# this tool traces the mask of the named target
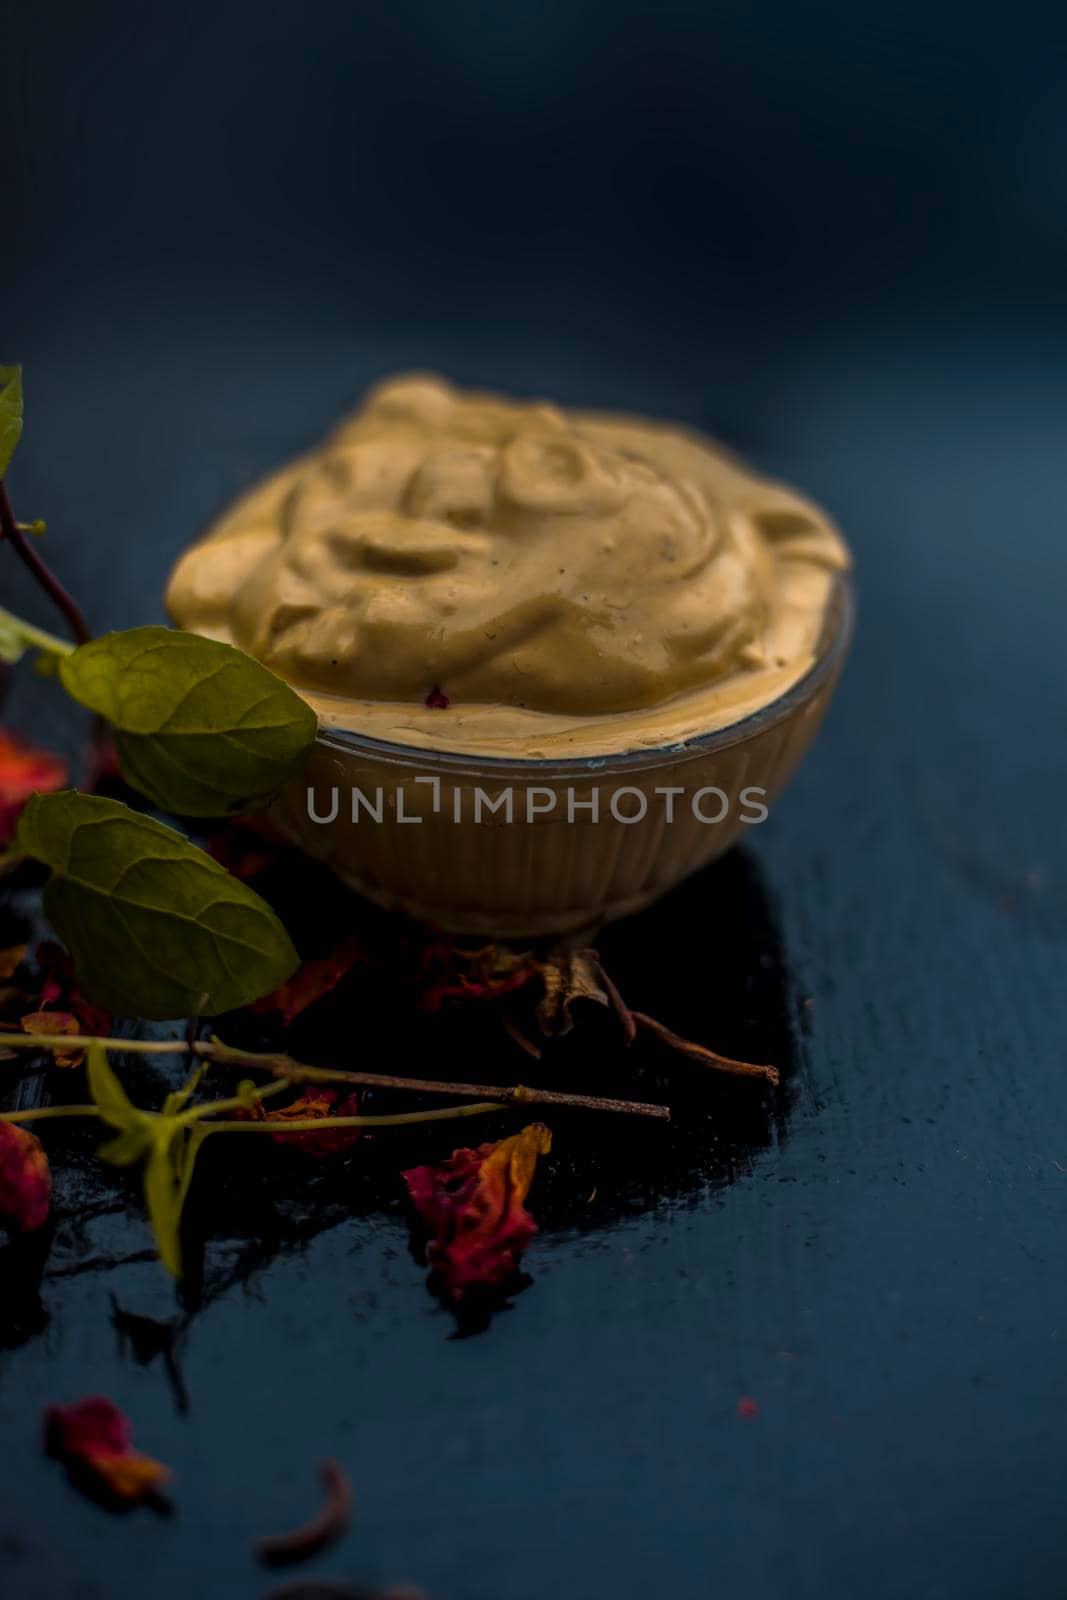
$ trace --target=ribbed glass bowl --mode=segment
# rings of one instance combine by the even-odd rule
[[[808,748],[828,706],[850,639],[855,611],[852,585],[842,574],[832,594],[815,663],[788,691],[750,716],[680,744],[590,758],[514,759],[435,751],[392,743],[322,724],[305,772],[275,801],[271,817],[289,838],[353,888],[382,905],[456,932],[515,938],[566,935],[639,910],[728,848],[772,806]]]

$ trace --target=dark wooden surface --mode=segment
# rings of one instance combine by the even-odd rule
[[[776,352],[753,375],[737,352],[713,371],[583,359],[561,338],[538,345],[489,327],[467,334],[350,333],[342,315],[203,315],[189,326],[115,303],[49,328],[41,317],[24,331],[31,412],[11,490],[20,514],[50,519],[49,550],[100,628],[155,619],[167,566],[202,521],[259,472],[310,440],[380,370],[416,363],[571,400],[685,414],[824,499],[849,533],[858,555],[860,615],[854,651],[822,736],[790,793],[748,846],[603,943],[633,1002],[719,1047],[777,1056],[789,1072],[778,1107],[744,1089],[696,1094],[656,1056],[622,1064],[601,1036],[554,1067],[580,1087],[668,1093],[679,1109],[671,1131],[568,1117],[531,1201],[545,1228],[526,1259],[533,1284],[480,1335],[458,1340],[410,1254],[394,1149],[329,1170],[266,1162],[235,1177],[206,1162],[193,1223],[204,1260],[184,1312],[154,1261],[135,1193],[98,1176],[90,1139],[56,1134],[59,1223],[39,1281],[8,1278],[0,1311],[0,1591],[19,1600],[262,1595],[270,1584],[248,1553],[252,1536],[298,1523],[317,1503],[316,1463],[334,1454],[351,1472],[357,1509],[350,1537],[309,1571],[368,1582],[417,1580],[438,1600],[745,1596],[747,1600],[1052,1600],[1067,1590],[1063,1215],[1067,1186],[1065,730],[1064,349],[1044,335],[904,322]],[[79,1498],[39,1447],[42,1405],[92,1392],[109,1393],[135,1418],[138,1442],[175,1468],[174,1515],[114,1517]],[[378,1018],[362,1047],[349,1043],[360,1019],[332,1014],[306,1048],[418,1071],[434,1040],[405,1020],[398,1048]],[[178,1351],[187,1409],[159,1358],[140,1364],[114,1330],[112,1295],[126,1312],[184,1320]],[[74,734],[53,687],[20,675],[8,717],[45,742]],[[532,1065],[474,1029],[467,1067],[528,1078]],[[0,568],[3,601],[50,620],[7,560]]]

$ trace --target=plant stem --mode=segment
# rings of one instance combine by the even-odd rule
[[[347,1128],[368,1128],[403,1125],[497,1114],[505,1108],[498,1102],[484,1102],[471,1105],[450,1106],[435,1110],[379,1116],[361,1116],[294,1119],[275,1124],[268,1121],[219,1121],[200,1125],[204,1133],[227,1132],[260,1132],[275,1135],[308,1132],[324,1133]]]
[[[394,1089],[399,1091],[467,1096],[510,1104],[534,1104],[635,1115],[668,1120],[671,1112],[666,1105],[537,1089],[521,1085],[507,1087],[412,1078],[306,1065],[284,1054],[248,1052],[225,1045],[222,1041],[164,1041],[106,1038],[92,1036],[1,1033],[0,1048],[52,1049],[56,1044],[67,1050],[97,1043],[110,1050],[157,1054],[193,1054],[221,1065],[243,1066],[297,1082],[345,1084],[349,1086]]]
[[[77,644],[84,644],[92,637],[82,612],[72,597],[37,553],[16,521],[7,495],[5,483],[0,479],[0,533],[11,545],[17,555],[65,618]]]
[[[269,1121],[221,1120],[210,1122],[197,1122],[197,1131],[203,1135],[225,1132],[255,1132],[277,1134],[332,1131],[336,1129],[396,1126],[498,1114],[505,1108],[498,1102],[484,1102],[471,1105],[450,1106],[431,1111],[423,1111],[388,1115],[293,1119],[277,1124]],[[53,1118],[80,1117],[100,1117],[101,1113],[95,1105],[37,1108],[0,1114],[0,1122],[20,1123]],[[198,1108],[201,1114],[212,1111],[210,1105]],[[174,1121],[184,1121],[188,1119],[177,1117]]]
[[[248,1100],[240,1096],[235,1096],[222,1100],[199,1104],[183,1112],[176,1113],[177,1121],[185,1123],[195,1123],[207,1116],[214,1116],[229,1111],[243,1108],[248,1104]],[[271,1097],[290,1087],[289,1080],[279,1079],[274,1082],[254,1091],[250,1098],[258,1102]]]
[[[70,655],[75,647],[68,641],[37,627],[14,615],[0,608],[0,620],[14,629],[27,645],[36,647],[47,653],[61,656]]]
[[[139,1040],[110,1037],[81,1035],[9,1032],[4,1028],[0,1035],[0,1050],[26,1048],[42,1050],[51,1049],[65,1041],[73,1047],[100,1045],[106,1050],[125,1051],[147,1054],[164,1054],[187,1053],[191,1047],[182,1041]]]
[[[780,1074],[777,1068],[768,1064],[751,1063],[723,1056],[696,1042],[683,1038],[652,1017],[642,1012],[634,1011],[630,1015],[634,1023],[652,1034],[671,1049],[715,1070],[736,1075],[761,1078],[776,1087],[780,1084]]]
[[[7,1113],[0,1113],[0,1121],[16,1123],[54,1118],[77,1117],[99,1117],[100,1113],[95,1105],[36,1108]]]
[[[243,1065],[255,1070],[263,1070],[296,1082],[339,1083],[357,1087],[385,1088],[413,1092],[467,1095],[509,1103],[554,1105],[560,1107],[640,1115],[669,1120],[669,1107],[657,1104],[559,1092],[518,1085],[509,1087],[411,1078],[392,1075],[310,1066],[284,1054],[247,1052],[234,1049],[217,1040],[194,1043],[195,1052],[221,1064]],[[69,1045],[77,1042],[75,1036],[64,1036]]]

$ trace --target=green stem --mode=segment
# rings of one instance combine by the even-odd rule
[[[208,1041],[152,1041],[75,1035],[17,1034],[0,1031],[0,1054],[4,1048],[71,1049],[98,1043],[108,1050],[150,1054],[186,1054],[191,1052],[206,1061],[267,1072],[295,1083],[328,1083],[430,1094],[466,1095],[483,1099],[494,1098],[503,1104],[524,1104],[635,1115],[668,1121],[671,1112],[666,1105],[537,1089],[522,1085],[501,1086],[409,1078],[394,1075],[309,1066],[285,1054],[251,1052],[233,1048],[216,1039]]]
[[[196,1122],[203,1133],[233,1132],[292,1133],[332,1131],[336,1129],[393,1126],[481,1116],[508,1109],[496,1101],[441,1108],[434,1110],[379,1116],[304,1118],[281,1122],[234,1120],[200,1122],[200,1118],[211,1114],[217,1105],[223,1109],[236,1109],[247,1102],[236,1098],[231,1101],[215,1103],[197,1107],[194,1113],[184,1113],[174,1118],[174,1122],[186,1124]],[[0,1121],[16,1123],[63,1117],[100,1117],[97,1106],[63,1106],[31,1109],[0,1114]],[[257,1099],[276,1092],[289,1085],[275,1084],[260,1092]],[[149,1113],[143,1115],[159,1117],[159,1113]]]
[[[187,1053],[189,1048],[183,1040],[165,1041],[140,1040],[72,1034],[20,1033],[9,1033],[0,1030],[0,1050],[26,1048],[39,1049],[51,1049],[57,1046],[66,1049],[100,1044],[105,1050],[126,1051],[147,1054],[162,1054]]]
[[[70,655],[75,648],[73,644],[29,623],[0,607],[0,620],[30,646],[41,649],[47,653],[62,656]]]
[[[503,1086],[413,1078],[388,1074],[309,1066],[286,1054],[246,1052],[226,1045],[216,1038],[192,1045],[196,1052],[220,1064],[245,1065],[252,1069],[283,1075],[294,1082],[331,1083],[432,1094],[464,1095],[483,1099],[494,1098],[505,1104],[526,1104],[634,1115],[669,1120],[671,1111],[665,1105],[539,1089],[523,1085]]]
[[[404,1125],[487,1115],[504,1111],[506,1107],[497,1102],[484,1102],[471,1105],[451,1106],[434,1110],[379,1116],[361,1116],[287,1120],[274,1123],[267,1121],[220,1121],[203,1125],[205,1133],[226,1132],[257,1132],[277,1134],[324,1132],[348,1128],[367,1128]]]
[[[100,1112],[94,1104],[86,1106],[68,1106],[37,1108],[14,1112],[0,1113],[0,1121],[15,1123],[66,1117],[100,1117]]]
[[[287,1080],[282,1079],[252,1091],[250,1095],[230,1097],[226,1099],[200,1104],[176,1115],[176,1121],[185,1124],[197,1122],[204,1118],[244,1107],[251,1101],[261,1101],[292,1087]]]

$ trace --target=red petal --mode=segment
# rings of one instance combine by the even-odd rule
[[[47,1220],[51,1197],[51,1172],[44,1150],[33,1134],[11,1122],[0,1122],[0,1213],[17,1231],[28,1232],[40,1228]]]
[[[67,782],[68,764],[59,756],[35,748],[16,735],[0,728],[0,846],[7,844],[12,837],[18,817],[29,796],[35,792],[49,792],[60,788]]]
[[[112,1401],[104,1397],[90,1397],[70,1407],[52,1406],[46,1413],[46,1438],[49,1451],[75,1469],[90,1473],[116,1498],[129,1502],[139,1500],[158,1489],[171,1476],[168,1468],[132,1448],[132,1431],[128,1420]]]
[[[113,1402],[105,1397],[92,1396],[69,1407],[53,1406],[46,1413],[50,1446],[65,1456],[82,1457],[95,1453],[121,1455],[131,1448],[132,1429],[128,1420]]]
[[[475,1285],[500,1285],[514,1274],[519,1258],[538,1228],[523,1204],[533,1179],[538,1157],[551,1149],[551,1134],[544,1125],[534,1123],[510,1138],[473,1149],[459,1149],[440,1165],[415,1168],[403,1173],[414,1205],[432,1233],[427,1248],[427,1259],[448,1296],[457,1302]]]
[[[518,954],[498,945],[487,945],[475,950],[463,949],[444,942],[433,942],[422,951],[422,967],[428,981],[416,1001],[421,1009],[438,1010],[445,1001],[487,1001],[499,998],[527,984],[539,973],[539,965],[530,953]]]

